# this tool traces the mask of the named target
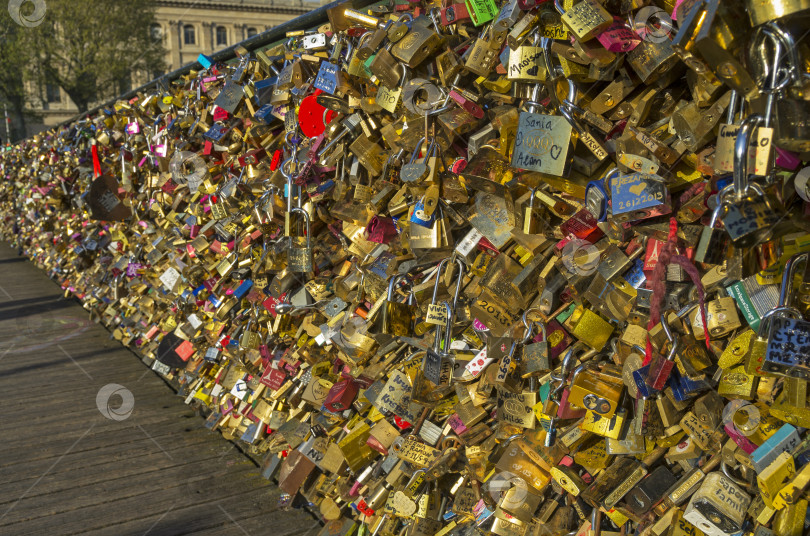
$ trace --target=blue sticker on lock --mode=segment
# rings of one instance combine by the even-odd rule
[[[646,282],[646,276],[643,271],[644,261],[641,259],[635,259],[630,267],[623,275],[624,279],[634,288],[638,289]]]
[[[259,122],[263,124],[268,125],[274,121],[277,117],[273,114],[274,110],[274,106],[270,104],[265,104],[254,113],[254,119]]]
[[[238,299],[242,299],[248,292],[253,286],[253,282],[249,279],[244,281],[233,291],[233,296]]]
[[[199,53],[197,60],[204,69],[206,69],[210,68],[213,63],[213,59],[206,55],[201,53],[200,55]]]
[[[639,397],[649,398],[652,394],[652,390],[646,383],[646,379],[651,365],[646,365],[637,370],[633,371],[632,375],[635,383],[637,387]]]
[[[619,176],[610,180],[611,200],[611,207],[613,215],[644,210],[664,204],[667,198],[666,186],[657,175],[637,172],[632,174]],[[633,219],[641,219],[636,217]]]
[[[313,84],[314,87],[330,94],[334,94],[338,84],[338,80],[337,76],[338,70],[337,66],[327,61],[323,61],[320,66],[315,82]]]
[[[222,302],[223,301],[216,296],[212,294],[209,298],[209,300],[212,304],[215,307],[219,307],[219,306]]]
[[[411,222],[426,228],[432,228],[434,224],[436,215],[435,211],[429,218],[425,213],[425,209],[423,201],[419,200],[414,206],[413,212],[410,217]]]
[[[672,370],[668,383],[672,389],[674,398],[678,401],[684,401],[692,397],[695,392],[711,387],[706,380],[700,380],[694,381],[681,374],[676,366]]]
[[[608,212],[607,207],[607,193],[605,189],[604,181],[600,179],[587,183],[585,195],[586,203],[588,211],[600,222],[606,221]]]

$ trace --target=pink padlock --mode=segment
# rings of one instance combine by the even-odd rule
[[[641,39],[635,32],[630,29],[625,21],[618,17],[614,17],[614,21],[612,25],[598,36],[597,39],[608,51],[616,53],[621,52],[628,52],[640,45]]]
[[[774,147],[776,154],[775,164],[780,167],[791,170],[796,170],[801,163],[801,160],[797,153],[775,146]]]
[[[557,415],[558,419],[577,419],[585,416],[587,410],[583,409],[575,409],[568,403],[569,389],[566,387],[563,391],[559,404]]]

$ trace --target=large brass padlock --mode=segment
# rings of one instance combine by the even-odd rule
[[[239,340],[240,347],[244,349],[254,349],[258,348],[261,342],[261,337],[260,333],[254,330],[257,319],[254,317],[249,321],[242,334]]]
[[[523,367],[522,372],[523,379],[537,376],[550,369],[549,352],[549,346],[546,327],[545,323],[536,322],[540,325],[542,340],[538,342],[530,342],[533,332],[531,324],[529,324],[528,317],[532,312],[540,309],[527,309],[523,315],[523,321],[526,328],[526,334],[524,337],[523,353],[521,362]]]
[[[309,215],[304,208],[295,207],[290,211],[293,213],[302,213],[305,219],[305,225],[306,237],[291,237],[288,255],[288,265],[291,271],[302,273],[312,272],[312,254],[310,220]]]
[[[389,282],[387,296],[382,314],[381,329],[383,333],[398,336],[406,336],[410,334],[414,313],[414,307],[410,302],[412,295],[407,303],[397,302],[395,299],[394,294],[397,283],[402,280],[410,282],[410,278],[406,274],[394,275]]]
[[[572,327],[571,333],[578,339],[586,344],[594,350],[601,351],[607,343],[613,332],[613,326],[599,315],[582,305],[578,305],[571,315],[568,322]]]
[[[555,2],[555,6],[562,16],[561,18],[563,23],[576,37],[579,41],[586,41],[594,37],[611,26],[613,22],[613,16],[601,5],[595,0],[583,0],[572,7],[571,9],[565,10],[559,2]]]
[[[605,373],[595,370],[590,366],[581,365],[573,373],[568,399],[569,403],[592,411],[607,419],[611,419],[617,410],[624,386],[620,375]]]
[[[392,47],[391,54],[410,67],[415,67],[421,64],[426,59],[433,54],[441,42],[439,35],[432,29],[420,23],[414,23],[408,33]]]

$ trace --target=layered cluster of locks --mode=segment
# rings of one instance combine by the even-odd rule
[[[241,48],[230,66],[200,56],[201,70],[18,144],[2,154],[2,233],[159,373],[175,381],[187,403],[205,412],[207,424],[263,460],[264,476],[277,478],[286,503],[308,505],[324,522],[321,535],[540,535],[807,535],[810,429],[810,217],[810,53],[808,0],[580,0],[467,0],[463,3],[416,0],[356,9],[345,3],[327,7],[329,23],[258,51]]]

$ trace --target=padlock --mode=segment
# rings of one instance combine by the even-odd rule
[[[806,381],[810,379],[810,363],[808,363],[807,343],[810,336],[810,322],[803,320],[801,313],[789,304],[793,290],[793,280],[799,265],[803,262],[808,263],[808,253],[801,253],[791,257],[785,265],[779,302],[769,320],[767,344],[762,365],[762,372],[766,374],[798,378]]]
[[[305,219],[305,227],[306,237],[291,237],[289,250],[288,251],[289,267],[292,272],[307,273],[312,271],[312,253],[310,221],[309,214],[303,208],[295,207],[289,213],[302,213]]]
[[[404,71],[399,62],[394,56],[392,56],[390,51],[393,44],[389,44],[386,48],[381,49],[378,51],[369,65],[369,69],[374,76],[385,86],[389,88],[396,88],[399,81],[403,75]]]
[[[568,399],[568,403],[587,409],[608,420],[612,418],[617,410],[624,386],[620,377],[594,370],[596,363],[592,361],[577,368],[573,371]]]
[[[555,7],[562,17],[562,22],[576,37],[579,41],[586,41],[608,29],[613,24],[613,17],[606,9],[595,0],[584,0],[576,4],[572,8],[565,10],[559,0],[554,0]]]
[[[725,258],[726,243],[724,233],[715,227],[722,214],[729,208],[731,202],[719,201],[713,212],[710,220],[707,226],[702,230],[695,254],[695,261],[710,264],[721,264]]]
[[[410,302],[412,295],[412,291],[407,303],[396,302],[394,294],[396,286],[400,281],[405,280],[408,284],[412,286],[409,276],[403,274],[392,277],[388,287],[387,295],[382,315],[381,328],[383,333],[399,336],[407,336],[411,331],[411,326],[414,314],[413,306]]]
[[[682,517],[709,536],[729,536],[741,530],[745,512],[751,500],[750,496],[742,489],[723,474],[717,472],[706,475],[700,487],[692,496],[689,503]]]
[[[665,357],[660,353],[654,351],[645,382],[649,388],[658,391],[663,390],[666,383],[675,364],[674,360],[678,352],[679,346],[679,339],[674,336],[671,331],[666,318],[667,311],[661,314],[660,323],[670,344],[671,348]]]
[[[257,349],[261,341],[261,334],[257,331],[253,330],[258,320],[258,313],[257,309],[254,309],[253,315],[242,333],[239,344],[242,349]]]
[[[578,339],[586,344],[594,350],[601,351],[607,343],[613,331],[613,326],[596,313],[580,305],[572,313],[568,321],[572,327],[571,333]]]
[[[525,333],[523,341],[522,370],[522,378],[528,378],[537,376],[550,369],[549,353],[547,332],[545,323],[535,322],[540,325],[540,336],[542,340],[538,342],[531,342],[533,333],[532,325],[529,324],[528,317],[532,312],[539,311],[539,308],[530,308],[525,311],[522,318],[525,328]]]
[[[425,179],[429,176],[429,168],[426,159],[422,163],[417,162],[421,148],[425,141],[425,138],[421,138],[417,143],[416,147],[414,150],[408,163],[402,166],[400,173],[401,180],[406,183],[419,182]],[[434,139],[428,149],[428,154],[433,147]]]
[[[422,368],[425,378],[437,386],[442,387],[449,387],[452,381],[452,375],[453,361],[450,349],[452,322],[452,308],[448,302],[443,302],[434,306],[441,309],[446,322],[443,325],[437,324],[434,336],[434,340],[432,348],[428,348],[422,363]]]
[[[411,26],[410,30],[405,34],[403,38],[397,41],[390,51],[392,55],[410,67],[415,67],[421,64],[424,60],[435,52],[441,41],[439,35],[432,29],[420,23],[415,22]]]
[[[761,31],[773,34],[773,41],[782,43],[789,81],[774,104],[774,120],[775,124],[774,143],[779,147],[797,152],[805,152],[810,150],[810,131],[807,126],[809,120],[804,86],[800,73],[801,59],[798,46],[790,32],[775,21],[771,21]]]

